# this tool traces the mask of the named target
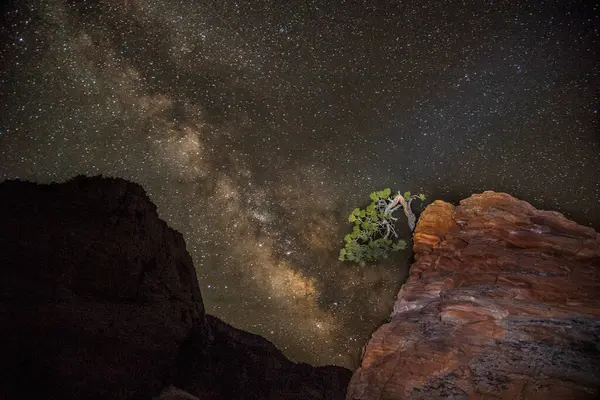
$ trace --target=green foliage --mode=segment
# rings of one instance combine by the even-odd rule
[[[391,199],[391,190],[387,188],[380,191],[374,192],[370,194],[371,203],[364,209],[355,208],[349,216],[348,221],[354,224],[352,232],[344,236],[345,247],[340,250],[339,256],[339,260],[355,262],[359,263],[364,262],[371,262],[383,258],[387,258],[391,252],[406,249],[406,242],[403,240],[393,240],[398,238],[393,228],[394,221],[391,218],[391,214],[385,214],[385,207]],[[407,192],[409,198],[411,193]]]

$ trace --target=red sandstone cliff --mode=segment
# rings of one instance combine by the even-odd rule
[[[411,267],[409,279],[400,291],[390,320],[373,334],[366,347],[360,368],[353,374],[346,400],[421,399],[599,399],[600,377],[600,235],[591,228],[580,226],[556,212],[542,211],[507,194],[487,191],[464,200],[457,207],[439,200],[430,204],[420,217],[414,236],[415,263]]]

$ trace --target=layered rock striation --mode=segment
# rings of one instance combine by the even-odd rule
[[[542,211],[507,194],[488,191],[463,200],[457,207],[439,200],[430,204],[420,217],[414,236],[415,263],[411,267],[409,278],[400,291],[389,321],[375,332],[366,346],[360,367],[353,375],[346,398],[352,400],[397,399],[596,399],[600,393],[600,235],[592,229],[579,225],[556,212]]]
[[[0,399],[42,398],[71,399],[149,399],[162,393],[163,398],[229,399],[343,399],[351,371],[337,367],[314,367],[289,361],[266,339],[234,328],[205,313],[194,267],[181,234],[171,229],[158,216],[156,208],[139,185],[120,179],[78,177],[66,183],[46,185],[17,181],[7,181],[0,184],[0,332]]]

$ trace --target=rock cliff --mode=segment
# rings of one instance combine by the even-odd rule
[[[290,362],[266,339],[234,328],[205,313],[195,271],[181,234],[171,229],[158,217],[156,209],[140,186],[120,179],[78,177],[66,183],[45,185],[9,180],[0,184],[0,361],[0,399],[40,398],[73,399],[149,399],[165,389],[161,398],[171,398],[232,399],[343,399],[351,371],[337,367],[316,367]]]
[[[592,229],[576,224],[557,212],[542,211],[507,194],[487,191],[464,200],[457,207],[441,201],[431,203],[421,215],[414,236],[415,263],[411,267],[408,281],[401,289],[389,321],[375,332],[366,346],[360,367],[354,374],[348,389],[347,400],[403,399],[598,399],[600,383],[600,235]]]
[[[265,399],[282,400],[344,400],[346,388],[351,376],[351,371],[345,368],[335,366],[315,367],[307,364],[291,362],[271,343],[262,337],[235,328],[212,316],[206,315],[213,337],[207,348],[201,336],[191,336],[182,347],[173,380],[174,386],[183,388],[191,393],[202,393],[201,400],[242,399],[261,400]],[[208,354],[197,357],[204,352]]]

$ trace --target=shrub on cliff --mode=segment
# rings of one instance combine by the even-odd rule
[[[406,241],[399,239],[393,223],[398,219],[392,214],[401,207],[408,220],[409,228],[413,231],[415,227],[416,218],[410,207],[411,201],[417,198],[424,200],[424,194],[412,195],[409,191],[402,194],[398,193],[395,197],[391,197],[391,190],[387,188],[370,194],[372,202],[364,209],[355,208],[349,216],[348,221],[354,224],[352,232],[346,235],[344,239],[345,244],[339,254],[339,261],[349,261],[363,264],[388,257],[391,252],[406,249]]]

